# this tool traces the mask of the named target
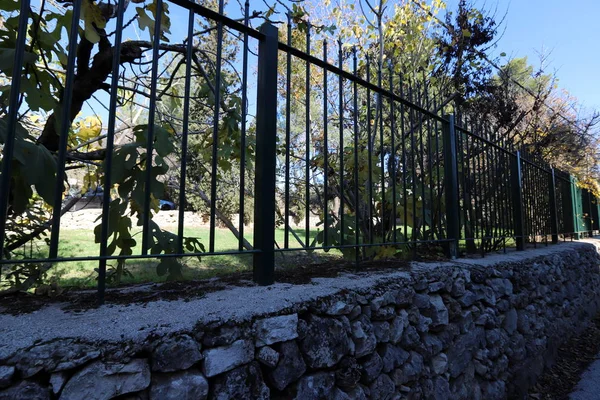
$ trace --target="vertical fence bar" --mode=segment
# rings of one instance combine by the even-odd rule
[[[292,69],[291,65],[292,61],[291,53],[287,52],[286,57],[286,100],[285,117],[286,121],[285,134],[286,139],[285,168],[285,198],[284,205],[285,209],[284,214],[284,248],[289,248],[289,239],[290,229],[289,225],[290,209],[290,153],[291,131],[291,95],[292,87],[291,85]],[[292,35],[291,14],[287,13],[287,43],[290,47],[292,44]]]
[[[446,211],[448,239],[452,240],[448,246],[448,256],[454,259],[458,257],[458,242],[460,235],[460,229],[458,219],[459,210],[458,195],[458,180],[456,144],[456,138],[454,120],[454,115],[449,115],[445,118],[449,121],[444,124],[444,136],[443,140],[444,156],[444,171],[446,190]]]
[[[219,139],[220,108],[221,106],[222,64],[222,56],[224,35],[222,22],[217,22],[217,41],[215,73],[215,81],[214,102],[215,106],[214,113],[212,138],[211,183],[210,191],[211,195],[210,200],[210,220],[209,243],[209,252],[215,252],[216,218],[217,190],[218,171],[217,166]],[[219,0],[219,14],[224,15],[224,0]]]
[[[54,205],[52,215],[52,224],[49,251],[49,259],[57,258],[60,232],[61,206],[62,196],[64,189],[65,173],[65,169],[69,132],[71,125],[70,111],[73,97],[73,87],[75,79],[75,73],[78,32],[82,1],[74,1],[70,32],[69,36],[68,55],[63,98],[61,99],[61,103],[53,115],[59,115],[59,141],[56,178],[54,192]]]
[[[238,251],[244,251],[244,231],[245,209],[245,185],[246,163],[246,137],[247,131],[246,127],[248,112],[247,90],[248,72],[248,61],[249,55],[248,43],[249,39],[247,31],[243,36],[242,85],[242,111],[241,130],[240,153],[240,176],[239,219],[238,226],[239,236]],[[249,1],[246,0],[244,7],[244,24],[247,28],[249,24]]]
[[[512,198],[514,206],[514,231],[517,250],[520,251],[524,250],[524,241],[525,237],[524,230],[523,200],[522,187],[522,180],[521,159],[520,152],[516,151],[516,157],[512,159],[511,170],[512,186],[511,184],[512,192]]]
[[[17,37],[13,62],[13,75],[11,81],[6,139],[3,150],[2,167],[0,189],[0,261],[3,257],[4,253],[5,230],[9,198],[10,196],[11,169],[16,137],[16,129],[18,118],[22,67],[24,63],[24,56],[26,43],[30,1],[28,0],[22,0],[20,6],[20,16]],[[3,270],[0,265],[0,272]]]
[[[306,138],[305,149],[305,200],[305,246],[306,248],[310,247],[310,214],[311,210],[310,205],[310,161],[311,139],[311,124],[310,111],[311,105],[310,88],[311,70],[309,61],[306,61],[305,100],[305,134]],[[310,24],[307,24],[306,35],[306,54],[311,55],[311,47]]]
[[[329,235],[329,218],[328,220],[329,209],[328,205],[329,191],[328,183],[329,177],[329,164],[328,149],[329,145],[328,136],[328,80],[327,69],[323,69],[323,133],[324,137],[323,145],[324,167],[324,173],[323,190],[324,194],[323,199],[324,211],[324,238],[323,245],[328,247],[329,243],[328,237]],[[323,40],[323,61],[327,62],[327,40]]]
[[[108,255],[108,238],[110,234],[109,217],[111,199],[110,194],[112,186],[112,167],[117,104],[120,57],[120,46],[122,38],[122,30],[124,18],[125,7],[124,0],[118,1],[116,26],[115,35],[115,41],[117,48],[113,56],[113,61],[111,77],[111,84],[109,106],[109,117],[107,133],[106,155],[106,159],[104,164],[105,174],[102,208],[102,221],[100,247],[100,256],[104,257]],[[105,296],[106,272],[107,260],[103,258],[99,261],[98,276],[98,303],[103,305]]]
[[[158,74],[158,63],[161,34],[161,18],[163,6],[162,0],[157,0],[156,5],[156,18],[154,28],[152,54],[150,93],[148,120],[145,168],[145,186],[144,201],[143,224],[142,240],[141,255],[147,255],[151,239],[150,221],[151,217],[151,198],[152,170],[154,146],[154,140],[156,113],[157,90]]]
[[[549,195],[550,202],[549,206],[550,212],[550,221],[551,229],[552,243],[554,244],[558,243],[558,218],[557,213],[556,190],[556,184],[555,173],[554,168],[551,168],[551,172],[549,175]]]
[[[580,223],[579,212],[580,210],[578,206],[579,203],[580,191],[578,191],[575,178],[569,174],[570,200],[572,213],[573,225],[573,230],[572,239],[580,240]]]
[[[261,25],[260,32],[265,36],[259,43],[257,100],[256,123],[256,161],[255,198],[254,233],[254,248],[259,251],[253,256],[253,278],[259,285],[271,285],[274,280],[275,211],[276,151],[277,119],[277,77],[278,55],[278,28],[268,23]]]

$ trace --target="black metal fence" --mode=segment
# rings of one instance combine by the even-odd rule
[[[258,31],[250,26],[249,2],[245,3],[245,15],[239,21],[224,16],[222,1],[218,12],[186,0],[169,1],[170,11],[187,14],[187,25],[180,44],[167,44],[161,24],[161,13],[167,2],[157,0],[150,47],[138,42],[122,42],[126,21],[126,2],[120,1],[112,23],[114,32],[112,69],[103,87],[110,92],[106,106],[108,124],[103,141],[104,156],[96,165],[103,190],[102,211],[96,234],[98,253],[64,257],[59,252],[67,170],[86,161],[71,141],[74,105],[83,76],[76,52],[82,41],[78,28],[82,1],[73,2],[64,83],[54,115],[59,139],[57,148],[46,147],[54,166],[53,199],[41,196],[53,206],[51,216],[36,226],[18,231],[13,203],[15,181],[21,168],[19,157],[23,145],[42,146],[40,140],[19,134],[29,96],[24,97],[20,86],[29,67],[24,58],[27,47],[29,0],[22,0],[7,115],[3,117],[4,130],[0,200],[0,223],[0,260],[5,276],[35,264],[47,271],[53,263],[96,260],[99,297],[103,302],[108,262],[136,259],[157,259],[159,274],[177,270],[177,259],[223,255],[252,255],[255,280],[261,284],[273,283],[278,253],[334,250],[352,260],[394,257],[416,258],[439,252],[454,258],[465,253],[485,253],[558,241],[598,230],[598,201],[588,191],[580,191],[571,176],[529,159],[486,132],[485,122],[442,113],[452,111],[453,105],[443,103],[423,80],[405,78],[370,54],[359,54],[354,47],[311,37],[316,31],[308,24],[295,28],[290,20],[281,30],[266,22]],[[146,99],[143,122],[132,129],[137,138],[117,144],[119,125],[127,103],[122,91],[136,93]],[[153,222],[154,209],[166,182],[178,202],[177,229],[172,233]],[[206,241],[186,236],[185,211],[193,194],[200,199],[209,223]],[[18,251],[46,229],[50,230],[47,252],[37,256]],[[235,248],[223,249],[217,237],[221,222],[237,236]],[[139,71],[126,70],[124,49],[135,45],[143,52],[136,58]],[[143,238],[138,252],[132,220],[135,216]],[[222,210],[230,202],[236,202],[237,221]],[[214,47],[202,46],[213,37]],[[253,230],[249,232],[247,220],[253,220]],[[177,106],[167,104],[167,93]],[[173,171],[169,179],[157,178]],[[172,55],[165,67],[165,54]],[[163,142],[173,141],[172,149]]]

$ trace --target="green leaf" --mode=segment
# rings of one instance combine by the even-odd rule
[[[10,70],[12,70],[13,66],[15,62],[15,48],[0,48],[0,69],[5,73]],[[28,52],[24,52],[24,64],[33,64],[37,61],[37,56],[33,53]]]
[[[20,9],[20,1],[6,0],[0,0],[0,9],[4,12],[12,12]]]

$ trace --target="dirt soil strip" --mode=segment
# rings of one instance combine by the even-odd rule
[[[582,374],[592,362],[596,361],[598,352],[600,354],[600,314],[592,322],[588,328],[580,334],[572,338],[561,346],[558,351],[558,355],[555,363],[553,367],[545,371],[536,384],[530,391],[528,398],[538,400],[559,400],[568,399],[581,378]]]

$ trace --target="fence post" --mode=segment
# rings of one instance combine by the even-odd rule
[[[451,240],[448,246],[448,256],[455,259],[458,255],[458,242],[460,238],[458,189],[457,154],[455,124],[454,115],[446,115],[445,118],[449,121],[443,123],[444,128],[443,137],[444,159],[444,177],[446,197],[447,239]]]
[[[552,243],[554,244],[558,243],[558,218],[556,196],[556,186],[555,173],[554,168],[551,168],[551,174],[549,175],[550,199],[550,216]]]
[[[581,239],[581,221],[580,216],[582,212],[580,204],[582,203],[581,195],[581,191],[577,188],[576,179],[569,174],[570,190],[570,196],[572,213],[574,234],[572,236],[577,240]]]
[[[278,54],[278,29],[269,23],[264,23],[260,28],[260,32],[265,36],[259,42],[258,59],[257,103],[256,118],[256,138],[254,235],[254,249],[258,251],[253,256],[253,278],[259,285],[271,285],[274,281],[275,212],[276,148],[277,122],[277,76]]]
[[[512,196],[514,211],[514,231],[516,242],[516,247],[518,251],[524,250],[524,239],[525,241],[524,222],[522,195],[522,182],[521,159],[520,152],[517,150],[516,155],[512,160],[511,164],[512,192]]]

